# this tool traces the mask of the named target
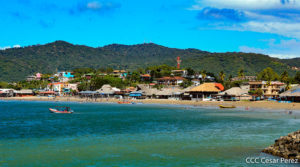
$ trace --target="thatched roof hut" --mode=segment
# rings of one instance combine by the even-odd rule
[[[219,95],[223,95],[238,96],[246,95],[248,94],[248,90],[242,89],[239,87],[233,87],[223,92],[219,93]]]
[[[112,85],[106,84],[104,85],[98,90],[97,91],[98,93],[107,95],[111,95],[115,93],[115,91],[113,87],[110,86]]]
[[[300,97],[300,86],[298,86],[290,90],[284,92],[279,95],[281,97]]]

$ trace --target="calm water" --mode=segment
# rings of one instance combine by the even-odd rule
[[[266,111],[254,111],[224,110],[214,109],[177,107],[165,105],[138,105],[96,104],[37,102],[0,101],[0,166],[111,166],[136,166],[141,167],[168,166],[172,167],[195,166],[246,166],[245,158],[249,156],[268,156],[259,152],[274,142],[275,139],[290,132],[298,130],[300,120],[294,117],[281,112],[273,113]],[[75,110],[75,114],[51,114],[47,108],[57,105],[67,105]]]

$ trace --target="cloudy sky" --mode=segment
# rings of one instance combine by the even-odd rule
[[[127,44],[137,44],[145,42],[152,42],[169,47],[184,48],[194,48],[214,52],[221,52],[236,51],[262,53],[281,58],[300,57],[300,0],[150,0],[54,0],[0,0],[0,49],[48,43],[57,40],[64,40],[76,44],[83,44],[95,47],[114,43]]]

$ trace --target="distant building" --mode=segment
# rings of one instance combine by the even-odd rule
[[[255,76],[245,76],[243,77],[235,77],[230,80],[232,81],[256,81],[257,77]]]
[[[185,78],[176,76],[174,77],[165,77],[159,78],[157,79],[157,83],[161,85],[178,85],[184,82],[184,80],[186,80]]]
[[[37,73],[34,75],[28,76],[26,79],[26,81],[30,81],[28,82],[36,80],[41,80],[42,76],[42,74],[41,73]]]
[[[72,75],[72,72],[59,72],[53,76],[59,77],[58,78],[59,82],[64,82],[62,83],[67,82],[73,79],[74,77],[74,75]]]
[[[192,82],[194,86],[199,86],[200,84],[200,80],[198,79],[193,79]]]
[[[142,81],[150,81],[151,79],[151,75],[149,74],[144,74],[140,76]]]
[[[178,76],[183,77],[187,77],[187,70],[172,70],[171,73],[172,76]]]
[[[122,78],[126,78],[128,74],[126,70],[114,70],[113,73],[114,76],[117,77]]]

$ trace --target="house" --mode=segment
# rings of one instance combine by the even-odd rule
[[[251,81],[253,82],[249,82],[250,87],[250,91],[254,92],[255,91],[259,89],[261,89],[263,91],[263,95],[266,97],[268,97],[275,98],[279,96],[279,93],[281,89],[285,84],[281,82],[277,81],[270,81],[269,83],[266,81]]]
[[[62,83],[67,82],[71,80],[74,79],[74,75],[72,75],[72,72],[66,72],[62,71],[64,72],[59,72],[54,75],[56,77],[58,77],[59,82],[64,82]]]
[[[37,80],[41,80],[42,74],[41,73],[37,73],[34,75],[28,76],[26,79],[26,81],[30,82],[31,81]]]
[[[296,102],[300,102],[300,86],[296,86],[298,87],[295,87],[290,90],[284,92],[279,95],[280,99],[282,100]]]
[[[95,74],[91,73],[87,73],[89,74],[84,74],[84,76],[87,80],[91,80],[92,78]]]
[[[242,77],[234,77],[230,80],[233,81],[256,81],[257,77],[255,76],[244,76]]]
[[[224,90],[224,86],[222,84],[218,83],[204,83],[200,85],[193,88],[188,91],[189,92],[192,99],[202,99],[202,100],[213,95],[215,95]]]
[[[16,91],[14,92],[17,97],[24,97],[33,96],[34,94],[32,90],[28,89],[21,89],[23,90]]]
[[[144,74],[140,76],[142,81],[150,81],[151,79],[151,75],[149,74]]]
[[[158,78],[157,80],[158,84],[163,85],[178,85],[184,82],[184,80],[186,80],[185,78],[176,76],[174,77],[166,77]]]
[[[223,98],[221,99],[233,101],[247,100],[251,100],[252,98],[252,96],[248,94],[248,90],[247,89],[243,89],[239,87],[233,87],[225,91],[218,94],[218,96],[220,96]]]
[[[194,86],[199,86],[200,84],[200,80],[198,79],[193,79],[192,82]]]
[[[126,70],[114,70],[113,73],[114,76],[117,77],[122,78],[126,78],[128,74]]]
[[[61,95],[62,91],[63,93],[64,84],[60,82],[56,82],[54,83],[49,83],[47,86],[47,90],[53,91],[60,95]]]
[[[187,70],[172,70],[171,73],[172,76],[178,76],[183,77],[187,77]]]

